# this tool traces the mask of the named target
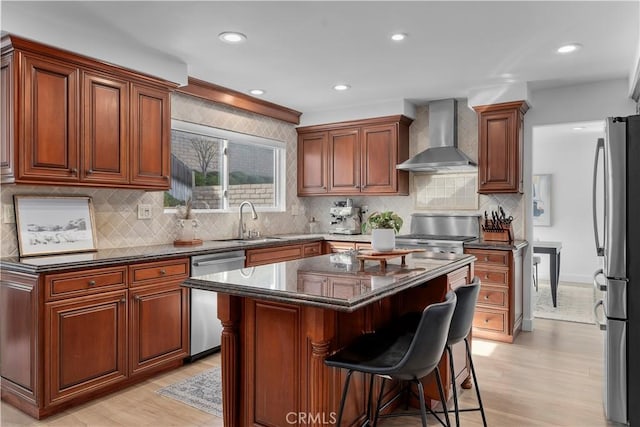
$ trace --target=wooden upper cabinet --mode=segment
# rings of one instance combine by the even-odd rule
[[[327,192],[327,178],[328,140],[326,132],[317,132],[306,134],[300,134],[298,138],[298,166],[297,175],[298,195],[322,194]]]
[[[83,77],[83,103],[84,108],[83,133],[83,150],[84,163],[81,172],[81,179],[88,182],[110,182],[120,184],[128,184],[129,136],[129,89],[127,81],[109,76],[90,73],[85,73]]]
[[[408,195],[408,172],[396,170],[396,165],[409,158],[409,127],[412,120],[403,116],[391,116],[378,118],[298,128],[298,196],[319,195],[350,195],[366,193],[372,195]]]
[[[328,176],[328,191],[331,193],[356,194],[360,192],[360,129],[356,128],[349,128],[328,132],[329,147]]]
[[[523,186],[522,166],[523,162],[523,125],[524,115],[528,109],[528,104],[524,101],[514,102],[474,107],[478,115],[479,133],[478,192],[486,194],[495,193],[523,193]]]
[[[14,182],[14,148],[12,142],[14,138],[15,122],[14,108],[12,106],[12,102],[16,97],[14,93],[15,87],[14,83],[15,79],[13,76],[16,68],[13,61],[13,54],[2,56],[0,70],[0,170],[0,183],[7,183]]]
[[[2,139],[0,167],[3,181],[27,184],[70,185],[151,189],[168,189],[170,185],[170,92],[175,85],[167,82],[65,51],[12,36],[4,36],[2,41]]]
[[[52,180],[72,184],[79,182],[79,116],[78,112],[80,71],[78,67],[36,56],[20,54],[22,93],[20,116],[24,119],[20,122],[19,139],[20,143],[17,147],[19,161],[17,169],[16,181],[45,182]]]
[[[170,97],[167,91],[139,85],[133,85],[131,98],[132,144],[131,154],[132,158],[132,183],[139,184],[146,187],[157,187],[161,189],[168,189],[170,185]]]
[[[400,174],[396,172],[395,166],[398,164],[398,135],[397,137],[398,127],[394,124],[389,125],[375,126],[363,128],[362,148],[361,152],[362,164],[362,184],[361,191],[365,193],[394,193],[398,191],[397,181]]]

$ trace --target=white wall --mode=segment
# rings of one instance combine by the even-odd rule
[[[629,84],[628,79],[620,79],[560,87],[536,90],[532,90],[531,108],[525,116],[524,131],[524,170],[525,206],[532,206],[531,178],[532,174],[532,140],[533,128],[537,126],[562,123],[600,120],[613,115],[629,115],[635,112],[635,104],[628,96]],[[523,294],[524,300],[524,311],[523,330],[533,330],[533,316],[531,292],[532,288],[526,282]],[[531,209],[526,209],[526,239],[530,241],[534,239]],[[524,278],[530,285],[531,281],[531,250],[525,254]]]
[[[533,174],[551,174],[551,201],[550,206],[551,226],[534,226],[533,234],[534,240],[549,241],[558,241],[562,242],[560,280],[564,281],[590,283],[592,274],[600,265],[595,250],[592,219],[592,179],[593,159],[597,138],[604,135],[604,131],[572,131],[570,127],[545,126],[533,128]],[[541,263],[538,267],[539,279],[549,280],[549,256],[541,255]]]

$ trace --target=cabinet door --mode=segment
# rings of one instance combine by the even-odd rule
[[[10,54],[2,56],[0,70],[0,117],[1,121],[0,126],[0,183],[8,183],[14,181],[14,128],[15,109],[13,101],[15,96],[14,72],[13,55]]]
[[[527,107],[525,102],[516,102],[512,103],[477,107],[479,114],[479,163],[478,168],[479,180],[478,193],[513,193],[522,192],[522,129],[523,115]]]
[[[341,194],[360,194],[360,128],[341,129],[328,132],[329,157],[328,168],[329,172],[328,177],[328,193],[335,192]]]
[[[160,366],[171,361],[180,360],[188,355],[189,345],[189,291],[178,283],[168,284],[137,288],[131,291],[130,318],[130,375],[134,375]]]
[[[84,73],[82,103],[84,107],[83,114],[83,167],[80,173],[81,180],[98,184],[128,184],[129,146],[128,142],[129,128],[129,99],[128,82],[108,76],[90,73]]]
[[[49,386],[45,391],[45,400],[47,404],[56,404],[90,391],[105,387],[125,379],[127,374],[126,359],[127,315],[127,290],[121,290],[89,297],[74,298],[45,304],[45,377]]]
[[[397,160],[397,128],[395,124],[367,127],[362,129],[361,172],[362,179],[361,190],[364,193],[397,193],[397,172],[396,168]]]
[[[328,156],[327,151],[327,132],[316,132],[318,133],[300,134],[298,140],[298,174],[297,179],[298,195],[302,196],[316,194],[327,194],[327,176],[328,172],[327,163]]]
[[[131,161],[131,176],[130,181],[133,185],[146,188],[168,189],[170,185],[170,99],[168,91],[134,84],[131,90]]]
[[[20,162],[17,180],[46,183],[47,181],[72,183],[79,180],[78,142],[79,126],[78,106],[79,102],[79,70],[75,67],[37,57],[22,55],[21,66],[23,88],[18,148]]]

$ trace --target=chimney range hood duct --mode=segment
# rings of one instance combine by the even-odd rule
[[[457,101],[453,98],[429,102],[429,148],[421,152],[404,162],[396,166],[397,169],[419,172],[455,172],[476,171],[476,164],[457,148]]]

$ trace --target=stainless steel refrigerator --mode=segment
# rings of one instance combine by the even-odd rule
[[[611,421],[625,424],[640,423],[638,398],[639,394],[640,363],[640,285],[640,115],[607,118],[605,138],[598,140],[594,165],[593,200],[594,231],[598,255],[603,256],[603,268],[594,274],[594,284],[601,293],[602,299],[597,302],[595,308],[598,326],[604,331],[604,366],[603,399],[606,418]],[[597,190],[602,181],[604,185],[604,200],[600,202]],[[597,207],[601,202],[603,215],[599,215]],[[603,280],[596,280],[602,274]],[[602,229],[602,240],[599,233]]]

